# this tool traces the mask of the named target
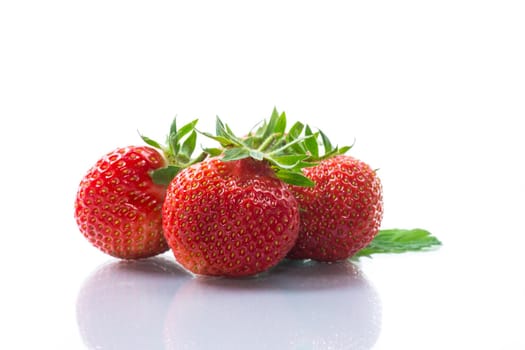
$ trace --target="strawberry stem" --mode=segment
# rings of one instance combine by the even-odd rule
[[[258,149],[258,151],[262,152],[266,150],[278,136],[282,136],[281,135],[277,133],[273,133],[262,143]]]

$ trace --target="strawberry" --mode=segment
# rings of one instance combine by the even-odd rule
[[[292,129],[285,141],[289,143],[303,132],[306,138],[292,147],[298,151],[302,151],[309,156],[302,161],[311,165],[302,169],[303,174],[316,185],[312,187],[290,186],[299,203],[301,220],[300,231],[296,244],[287,256],[291,259],[311,259],[330,262],[347,259],[369,244],[378,233],[383,212],[381,183],[376,173],[369,165],[352,157],[344,155],[352,146],[333,147],[328,137],[320,130],[314,134],[309,126],[300,126]],[[321,143],[324,148],[324,155],[320,148]]]
[[[168,242],[178,262],[186,268],[196,274],[238,276],[253,275],[266,270],[275,265],[285,257],[296,241],[299,227],[299,215],[297,202],[284,183],[276,177],[273,171],[266,162],[248,158],[226,162],[218,158],[211,158],[181,171],[169,185],[163,209],[164,231]]]
[[[137,146],[117,148],[100,159],[88,172],[82,180],[78,190],[75,205],[75,216],[80,230],[91,243],[104,252],[115,257],[130,259],[143,258],[156,255],[168,250],[162,231],[161,209],[165,194],[164,186],[154,184],[148,173],[153,170],[164,167],[166,162],[160,153],[151,147]]]
[[[297,259],[312,259],[322,261],[335,261],[347,259],[366,246],[372,241],[378,232],[382,218],[383,211],[381,182],[376,173],[369,165],[350,156],[342,155],[337,155],[320,161],[318,165],[303,169],[304,175],[317,184],[310,188],[295,186],[290,187],[298,201],[301,209],[301,225],[298,241],[287,257]]]
[[[169,249],[162,232],[162,207],[166,189],[165,178],[172,175],[181,169],[201,159],[190,160],[194,148],[196,135],[193,129],[195,121],[178,130],[174,120],[168,140],[169,147],[164,148],[154,141],[146,137],[142,139],[150,145],[162,150],[162,152],[149,146],[136,146],[120,147],[101,158],[88,172],[81,181],[76,195],[74,215],[81,233],[96,247],[105,253],[123,259],[137,259],[149,257],[165,252]],[[180,139],[190,133],[181,147],[179,143]]]
[[[163,226],[166,239],[179,263],[195,274],[238,277],[253,275],[270,269],[284,258],[295,243],[299,228],[299,214],[297,201],[283,180],[296,184],[312,183],[300,173],[300,162],[306,155],[281,153],[293,142],[283,145],[285,124],[285,115],[274,112],[269,123],[265,123],[257,132],[242,139],[235,136],[227,126],[217,119],[217,135],[204,134],[220,142],[224,149],[218,150],[207,149],[213,155],[221,154],[187,168],[178,173],[168,187],[163,209]]]

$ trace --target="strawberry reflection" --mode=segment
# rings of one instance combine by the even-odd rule
[[[250,279],[193,278],[183,285],[174,296],[164,327],[165,349],[368,349],[372,348],[379,335],[381,320],[381,308],[378,294],[355,265],[349,262],[331,264],[296,261],[285,261],[268,273]]]
[[[174,262],[162,257],[156,257],[148,259],[133,261],[113,261],[98,268],[85,282],[79,293],[77,300],[77,320],[80,332],[85,343],[89,349],[163,349],[163,325],[170,302],[180,285],[191,277],[180,269]]]

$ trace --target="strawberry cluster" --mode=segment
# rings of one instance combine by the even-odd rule
[[[93,245],[109,255],[124,259],[136,259],[150,257],[171,249],[177,262],[194,274],[225,276],[250,276],[268,270],[284,259],[310,259],[329,262],[348,259],[369,245],[378,233],[383,213],[381,184],[376,172],[368,164],[345,154],[351,147],[334,147],[324,132],[298,122],[287,128],[286,114],[274,110],[270,118],[243,137],[238,137],[218,117],[214,134],[196,131],[196,120],[178,128],[174,119],[165,146],[142,135],[148,146],[133,146],[116,149],[99,160],[88,172],[80,183],[75,202],[75,217],[80,231]],[[216,148],[205,148],[194,158],[198,133],[216,140],[220,145]]]

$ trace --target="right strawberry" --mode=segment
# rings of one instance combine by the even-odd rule
[[[290,186],[299,204],[300,214],[300,228],[298,240],[287,256],[293,259],[311,259],[319,261],[333,262],[347,259],[368,245],[374,238],[378,234],[383,214],[383,206],[382,185],[376,172],[367,163],[350,156],[339,154],[320,161],[317,165],[303,169],[303,174],[315,183],[315,187]]]

